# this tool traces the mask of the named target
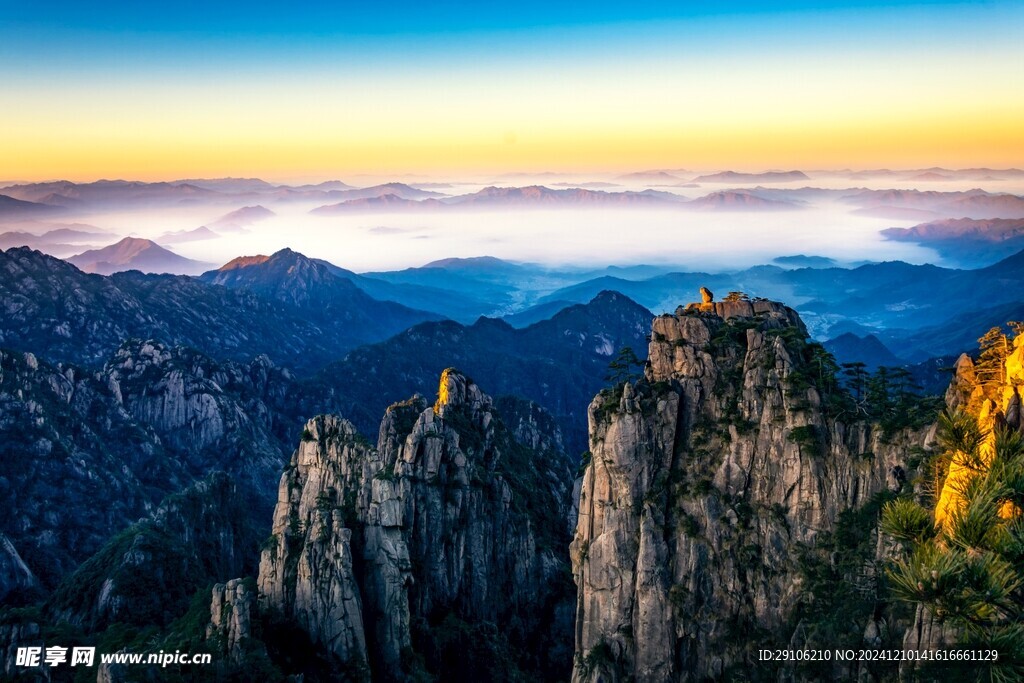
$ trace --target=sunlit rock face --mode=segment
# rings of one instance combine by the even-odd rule
[[[583,475],[578,523],[571,549],[577,599],[574,681],[679,681],[721,677],[731,667],[748,662],[753,648],[781,635],[802,595],[797,553],[801,544],[813,545],[817,535],[832,528],[841,511],[859,506],[887,487],[898,488],[909,444],[925,437],[905,434],[883,441],[881,430],[840,412],[824,392],[804,328],[795,311],[773,301],[739,301],[699,303],[653,320],[648,366],[642,379],[596,396],[589,409],[591,460]]]
[[[987,466],[993,455],[997,430],[1001,428],[1024,431],[1024,420],[1020,388],[1024,381],[1024,335],[1018,335],[1009,347],[1010,342],[1006,342],[1005,357],[995,369],[980,367],[966,354],[962,354],[955,365],[954,376],[946,395],[947,406],[951,409],[961,409],[974,417],[984,437],[979,453],[982,466]],[[947,474],[935,510],[936,524],[946,524],[961,507],[963,486],[966,480],[975,474],[974,464],[961,453],[951,458]],[[1004,515],[1017,514],[1010,505],[1003,510]]]

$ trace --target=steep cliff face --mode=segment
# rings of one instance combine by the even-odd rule
[[[211,621],[206,630],[206,640],[215,646],[217,651],[225,657],[230,665],[239,665],[246,661],[247,656],[254,646],[265,654],[265,649],[259,641],[254,638],[253,623],[257,617],[256,612],[256,592],[250,580],[233,579],[225,583],[218,583],[212,588],[211,610]]]
[[[285,618],[292,619],[318,644],[331,652],[340,660],[355,666],[364,666],[367,660],[365,632],[362,621],[361,599],[354,574],[351,542],[352,530],[345,525],[354,522],[352,496],[362,485],[362,469],[368,461],[371,447],[360,438],[351,424],[338,418],[321,416],[309,422],[289,468],[281,478],[271,537],[265,544],[261,556],[258,583],[263,609],[280,611]]]
[[[787,625],[803,599],[797,549],[814,545],[818,535],[833,528],[841,511],[861,506],[880,490],[901,488],[910,443],[924,436],[899,434],[883,440],[882,430],[855,420],[855,409],[830,390],[825,359],[806,343],[806,331],[794,311],[772,301],[701,304],[654,320],[645,377],[616,391],[603,391],[589,407],[591,460],[583,475],[578,525],[571,549],[577,592],[575,681],[679,681],[721,677],[732,667],[750,667],[755,648],[789,642]]]
[[[455,371],[444,372],[437,402],[432,406],[419,396],[389,408],[380,426],[377,449],[362,440],[349,422],[325,415],[308,422],[301,443],[281,481],[272,535],[263,550],[258,581],[261,611],[280,611],[352,670],[368,665],[375,680],[393,680],[411,676],[474,677],[495,680],[515,677],[519,671],[562,680],[569,674],[571,613],[564,547],[571,469],[549,415],[522,401],[504,401],[514,432],[504,425],[491,400],[475,383]]]
[[[200,353],[181,347],[170,347],[155,340],[125,342],[104,368],[102,378],[115,399],[136,422],[154,430],[164,446],[184,456],[182,464],[194,477],[214,468],[230,471],[238,483],[253,490],[267,510],[273,498],[273,483],[285,455],[274,437],[272,411],[266,404],[273,399],[262,396],[270,379],[281,385],[287,384],[287,375],[276,369],[265,356],[258,357],[248,365],[216,362]]]
[[[1019,477],[1011,463],[1014,437],[1024,432],[1021,387],[1024,383],[1024,336],[1018,333],[1013,340],[993,330],[980,340],[982,349],[976,361],[965,353],[958,358],[945,399],[949,411],[942,424],[942,453],[935,464],[933,497],[926,498],[927,510],[933,513],[937,539],[932,544],[945,566],[962,570],[967,566],[981,577],[975,581],[991,581],[988,566],[972,567],[969,560],[979,556],[1000,564],[1019,578],[1016,532],[1021,510],[1015,482]],[[915,611],[913,624],[907,630],[903,643],[904,648],[929,649],[952,647],[970,640],[981,643],[998,641],[998,628],[1014,621],[1015,609],[994,611],[995,617],[973,623],[948,607],[948,593],[940,587],[932,597],[912,596]],[[990,500],[988,513],[979,512],[980,493],[997,480],[1002,490]],[[972,521],[999,543],[971,539],[968,534]],[[908,679],[925,665],[909,662],[902,664],[901,673]],[[1013,670],[1014,656],[1001,657],[1010,672],[998,672],[1011,679],[1021,673]],[[933,585],[957,585],[935,570]],[[927,546],[922,542],[908,545],[918,554]],[[955,554],[967,548],[967,556]],[[901,559],[913,563],[904,552]]]

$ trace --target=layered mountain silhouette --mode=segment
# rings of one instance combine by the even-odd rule
[[[165,233],[159,238],[162,243],[169,244],[181,243],[214,239],[220,236],[217,233],[205,226],[199,226],[201,227],[190,230],[173,231]]]
[[[226,232],[240,231],[257,222],[275,216],[275,212],[260,205],[246,206],[232,211],[209,223],[205,227]]]
[[[352,337],[370,339],[387,337],[420,322],[439,319],[438,315],[412,309],[397,303],[373,299],[350,280],[340,276],[339,270],[323,262],[308,258],[289,249],[284,249],[266,258],[255,258],[248,261],[231,261],[225,268],[204,273],[199,280],[207,283],[250,292],[270,300],[284,303],[297,309],[309,320],[314,322],[326,333],[336,338]]]
[[[972,267],[987,265],[1004,258],[1007,252],[1024,249],[1024,218],[1012,219],[981,219],[961,218],[927,222],[908,228],[887,228],[881,234],[890,240],[915,243],[932,248],[945,258],[963,266]]]
[[[38,202],[23,200],[4,194],[0,194],[0,218],[5,219],[10,219],[33,218],[62,212],[61,207]]]
[[[765,211],[794,210],[803,208],[800,204],[790,201],[763,198],[753,193],[742,191],[722,191],[709,194],[686,203],[686,208],[695,208],[718,211]]]
[[[0,320],[0,346],[37,352],[52,361],[68,361],[88,366],[103,362],[126,338],[153,338],[198,349],[216,358],[245,361],[265,353],[278,363],[301,372],[311,372],[338,358],[356,346],[386,338],[418,322],[440,318],[393,303],[376,301],[318,263],[304,264],[291,273],[280,264],[287,259],[293,266],[305,258],[291,252],[280,255],[268,268],[226,277],[229,287],[186,276],[149,275],[134,271],[105,276],[85,273],[69,263],[26,248],[13,248],[0,253],[0,289],[5,313]],[[313,305],[324,305],[324,312],[311,311]]]
[[[59,205],[78,202],[97,205],[160,204],[177,204],[213,199],[219,196],[217,192],[186,183],[155,182],[151,183],[120,180],[102,180],[90,183],[76,183],[68,181],[59,181],[8,186],[4,190],[5,194],[21,200]]]
[[[356,349],[340,361],[325,368],[309,383],[308,395],[320,405],[329,405],[352,419],[360,429],[370,434],[381,411],[390,403],[416,393],[429,396],[440,371],[455,365],[474,378],[491,385],[496,395],[518,395],[536,402],[555,416],[573,450],[585,450],[585,396],[605,385],[609,363],[623,347],[629,346],[643,359],[652,313],[619,293],[601,292],[586,304],[569,306],[549,318],[518,330],[502,320],[483,318],[468,327],[451,321],[420,324],[384,342]],[[364,378],[356,384],[345,379],[353,376]]]
[[[761,173],[746,173],[731,171],[699,176],[692,180],[696,183],[740,183],[763,182],[786,182],[810,179],[803,171],[793,170],[795,171],[773,171]]]

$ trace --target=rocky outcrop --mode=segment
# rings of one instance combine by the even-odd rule
[[[307,424],[302,441],[280,483],[271,536],[261,555],[258,583],[262,608],[277,610],[308,633],[313,642],[333,653],[340,661],[358,666],[364,665],[367,659],[361,600],[353,570],[352,531],[345,523],[355,520],[351,493],[362,486],[361,470],[369,459],[370,447],[348,422],[332,417],[318,417]]]
[[[20,647],[44,647],[45,645],[38,617],[19,618],[15,615],[8,613],[0,615],[0,679],[7,680],[46,681],[50,680],[49,672],[45,666],[29,668],[17,665],[17,652]]]
[[[237,665],[243,662],[251,643],[256,643],[258,648],[263,645],[253,637],[253,623],[256,616],[256,590],[249,580],[233,579],[224,584],[218,583],[212,588],[211,609],[211,621],[206,630],[206,640],[214,645],[218,651],[226,657],[231,664]]]
[[[795,311],[772,301],[713,302],[714,311],[683,309],[654,320],[645,378],[598,395],[589,408],[591,459],[583,475],[578,524],[571,551],[577,594],[574,681],[678,681],[722,678],[731,669],[752,665],[752,650],[772,642],[789,643],[790,618],[803,599],[797,549],[814,546],[817,536],[833,528],[841,511],[857,508],[891,485],[900,488],[908,445],[925,437],[900,433],[888,439],[871,424],[853,421],[854,412],[830,391],[824,360],[806,340],[805,330]]]
[[[550,415],[521,400],[503,401],[514,429],[510,430],[499,416],[493,400],[465,375],[449,370],[442,374],[437,402],[432,407],[420,396],[390,407],[381,423],[376,449],[362,439],[349,422],[327,415],[308,421],[301,443],[281,481],[272,535],[263,549],[259,575],[260,611],[280,611],[347,667],[368,663],[375,680],[398,680],[407,676],[438,675],[450,679],[490,679],[523,671],[543,679],[565,680],[570,662],[571,605],[564,552],[572,465],[557,448],[562,443]]]
[[[0,532],[0,601],[12,602],[11,596],[18,594],[25,596],[19,602],[24,602],[33,597],[38,589],[38,581],[31,571],[21,558],[13,544],[8,537]]]
[[[185,455],[184,465],[199,477],[212,466],[229,471],[238,483],[256,492],[267,510],[273,497],[273,482],[285,458],[280,445],[274,437],[272,411],[262,394],[269,381],[286,386],[288,377],[275,368],[266,356],[258,357],[248,365],[215,362],[208,357],[186,348],[169,346],[154,340],[133,340],[125,343],[105,366],[101,377],[117,401],[136,422],[154,430],[165,446]]]

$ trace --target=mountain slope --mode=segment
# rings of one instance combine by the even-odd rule
[[[0,194],[0,218],[6,219],[21,218],[31,218],[60,212],[63,208],[47,204],[18,199],[6,194]]]
[[[687,208],[720,211],[776,211],[797,210],[803,207],[793,202],[762,198],[752,193],[741,191],[722,191],[709,194],[685,203]]]
[[[67,261],[85,272],[106,275],[129,270],[137,270],[150,273],[198,274],[208,268],[208,264],[192,260],[173,253],[150,240],[128,237],[101,249],[89,250],[68,258]]]
[[[225,269],[206,272],[199,278],[204,282],[236,290],[251,292],[269,300],[281,302],[296,309],[334,338],[350,346],[389,337],[418,323],[442,318],[436,314],[415,310],[390,301],[379,301],[366,294],[350,280],[340,276],[329,265],[285,248],[267,258],[244,264],[234,261]]]
[[[76,183],[69,181],[58,181],[17,185],[4,188],[4,194],[27,201],[53,201],[54,197],[66,202],[96,206],[122,207],[126,205],[144,205],[153,206],[189,203],[199,200],[215,200],[224,196],[220,193],[184,183],[126,181],[122,180],[101,180],[89,183]]]
[[[165,233],[159,238],[161,242],[168,244],[172,244],[206,240],[211,239],[217,239],[219,235],[205,226],[201,226],[191,230],[185,230],[173,231]]]
[[[902,366],[905,362],[894,354],[874,335],[859,337],[851,333],[845,333],[823,343],[824,348],[835,357],[836,362],[842,363],[864,363],[868,371],[873,371],[882,366],[891,367]]]
[[[1024,249],[1024,219],[981,219],[959,218],[924,223],[908,228],[889,228],[882,231],[882,235],[889,240],[915,243],[935,249],[941,256],[965,267],[975,267],[987,265],[1005,257],[1008,252]]]
[[[275,212],[260,205],[247,206],[234,210],[207,224],[206,227],[221,230],[228,232],[235,231],[243,231],[248,225],[276,216]]]
[[[217,358],[244,361],[265,353],[278,363],[305,373],[316,370],[359,344],[380,340],[359,330],[333,325],[326,329],[307,319],[305,310],[246,291],[211,285],[190,277],[125,272],[108,277],[86,274],[68,263],[25,248],[15,248],[0,253],[0,346],[35,352],[52,361],[68,361],[92,367],[105,361],[128,338],[155,338],[195,348]]]

